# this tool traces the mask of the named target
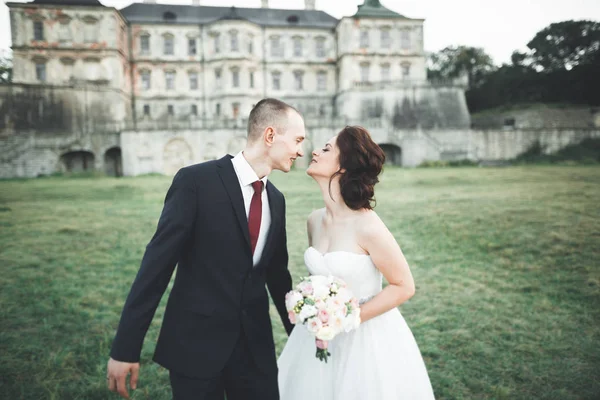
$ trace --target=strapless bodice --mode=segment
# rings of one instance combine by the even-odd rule
[[[339,278],[343,280],[347,283],[348,287],[361,302],[366,300],[372,297],[381,291],[382,287],[382,275],[376,267],[369,255],[343,251],[336,251],[323,254],[311,246],[305,251],[304,256],[305,263],[311,275],[331,275]]]

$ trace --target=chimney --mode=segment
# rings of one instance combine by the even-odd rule
[[[269,8],[269,1],[267,0],[261,0],[261,8]]]
[[[148,4],[156,4],[156,0],[144,0],[143,3]]]
[[[305,9],[308,10],[315,10],[315,6],[316,0],[305,0]]]
[[[201,1],[199,0],[192,0],[192,5],[195,6],[199,6],[201,5]]]

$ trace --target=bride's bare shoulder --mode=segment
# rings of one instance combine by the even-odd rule
[[[377,213],[373,210],[365,210],[360,213],[357,219],[357,226],[361,227],[359,229],[361,236],[370,236],[380,234],[388,230],[386,226],[382,220]]]
[[[313,223],[318,221],[321,220],[323,215],[325,211],[325,208],[321,208],[319,209],[313,210],[309,215],[307,219],[307,221],[309,224],[313,224]]]
[[[320,208],[322,209],[313,210],[309,215],[307,219],[307,231],[310,239],[314,230],[319,224],[322,219],[323,215],[325,211],[325,208]]]

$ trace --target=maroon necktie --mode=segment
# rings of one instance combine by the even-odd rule
[[[262,214],[262,201],[261,197],[263,188],[263,182],[259,180],[252,183],[254,191],[251,201],[248,219],[248,224],[250,239],[251,249],[253,256],[255,249],[257,243],[260,229]]]

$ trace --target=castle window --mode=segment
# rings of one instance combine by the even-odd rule
[[[235,68],[231,70],[232,74],[232,85],[234,88],[238,88],[240,84],[239,75],[239,69]]]
[[[190,90],[197,90],[198,88],[198,73],[196,72],[190,72],[189,74]]]
[[[302,38],[298,36],[297,36],[293,38],[293,42],[294,56],[297,57],[301,57],[303,52],[303,45]]]
[[[83,17],[83,22],[85,23],[84,28],[84,43],[96,43],[98,40],[98,23],[97,25],[98,20],[94,17],[90,16]]]
[[[165,85],[167,90],[174,90],[175,88],[175,71],[165,71]]]
[[[303,90],[303,78],[304,72],[299,70],[293,72],[294,76],[294,88],[299,91]]]
[[[141,54],[149,54],[150,52],[150,35],[146,34],[140,36],[140,46]]]
[[[274,36],[270,38],[271,44],[271,55],[274,57],[282,57],[283,55],[283,49],[280,42],[280,37],[278,36]]]
[[[33,21],[34,40],[39,41],[43,41],[44,39],[44,29],[43,22],[41,21]]]
[[[163,36],[164,44],[163,51],[164,55],[173,55],[174,53],[174,36],[171,34],[166,34]]]
[[[46,80],[46,63],[41,61],[36,61],[35,65],[36,69],[36,79],[41,82],[45,82]]]
[[[391,43],[390,28],[388,27],[383,27],[381,31],[381,47],[387,49],[391,47]]]
[[[369,82],[369,69],[370,65],[367,63],[364,63],[360,64],[360,74],[361,82]]]
[[[320,91],[324,91],[326,90],[327,78],[327,72],[323,71],[319,71],[317,74],[317,90]]]
[[[405,50],[410,49],[411,41],[410,35],[410,31],[408,29],[404,29],[402,30],[401,31],[401,48]]]
[[[369,46],[369,31],[365,29],[360,31],[360,47],[363,48],[368,48]]]
[[[381,65],[381,81],[386,82],[390,81],[390,64],[386,63],[382,64]]]
[[[60,43],[61,42],[68,42],[72,40],[71,30],[70,25],[71,18],[65,15],[63,15],[58,19],[59,21],[58,35]]]
[[[197,50],[196,39],[194,38],[188,38],[188,55],[195,55],[197,54]]]
[[[169,90],[174,90],[175,88],[175,71],[165,71],[165,85],[168,91]]]
[[[219,88],[221,87],[221,69],[216,69],[215,72],[215,79],[216,87]]]
[[[402,77],[403,79],[407,79],[410,75],[410,63],[405,63],[401,64],[402,73]]]
[[[140,72],[141,81],[142,85],[142,90],[146,91],[150,89],[151,87],[151,75],[150,71],[146,70]]]
[[[230,47],[232,52],[236,52],[239,51],[238,34],[238,32],[236,31],[231,31],[230,34]]]
[[[281,73],[277,71],[272,73],[272,86],[273,90],[280,90],[281,88]]]
[[[172,12],[166,11],[168,12],[163,13],[163,20],[168,21],[175,21],[177,17],[175,16],[177,15]]]
[[[325,38],[321,37],[315,39],[316,51],[316,56],[321,58],[326,56],[325,49]]]
[[[219,34],[215,34],[213,40],[214,49],[214,53],[220,53],[220,36]]]

